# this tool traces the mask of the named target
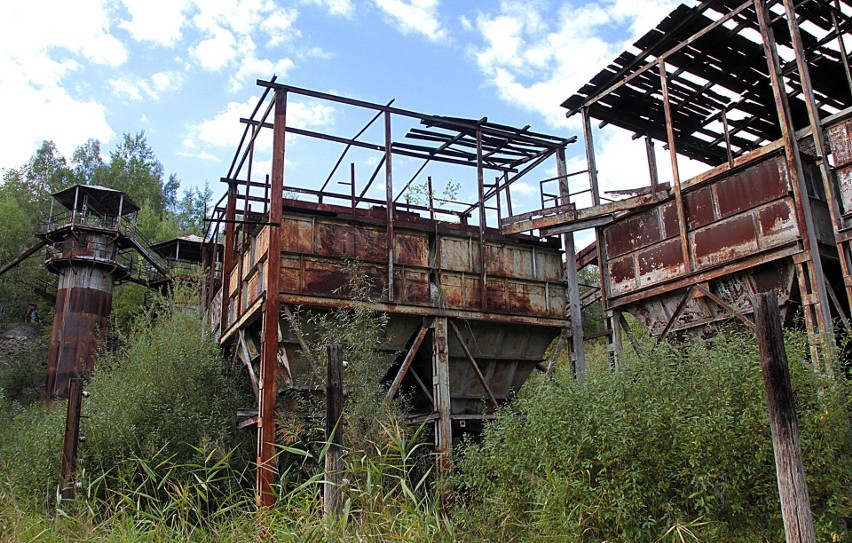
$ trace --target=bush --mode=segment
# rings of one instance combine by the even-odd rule
[[[159,299],[148,312],[137,318],[118,350],[98,352],[95,374],[85,386],[92,396],[84,400],[80,434],[87,439],[77,450],[88,475],[95,478],[107,474],[99,488],[105,490],[133,482],[145,474],[129,458],[165,458],[178,467],[203,464],[207,456],[225,457],[240,439],[236,429],[235,412],[243,400],[235,381],[223,363],[216,339],[205,326],[200,311],[187,303],[189,293],[179,288],[173,297]],[[48,497],[53,498],[56,486],[65,414],[64,403],[57,402],[49,411],[38,405],[23,409],[8,422],[7,438],[0,445],[0,477],[9,482],[20,497],[42,499],[49,487]]]
[[[724,333],[707,342],[654,348],[649,358],[626,360],[619,371],[612,374],[603,363],[592,364],[585,385],[574,381],[565,368],[535,396],[536,386],[526,386],[521,398],[500,414],[497,422],[486,430],[481,444],[467,443],[459,462],[458,482],[464,507],[459,512],[459,522],[478,537],[491,540],[530,540],[552,538],[569,541],[652,541],[683,536],[688,531],[703,541],[783,541],[783,534],[770,433],[756,343],[748,334]],[[843,394],[849,383],[814,372],[804,364],[807,343],[802,335],[789,336],[788,352],[795,391],[804,459],[819,541],[839,540],[845,532],[844,520],[851,514],[849,495],[852,455]]]
[[[81,425],[81,434],[88,438],[80,453],[90,470],[95,472],[112,470],[131,457],[153,458],[156,453],[169,458],[177,464],[199,462],[213,448],[223,455],[237,444],[236,409],[245,401],[237,386],[238,377],[230,375],[230,368],[224,364],[216,338],[205,324],[200,310],[191,304],[191,293],[178,287],[172,296],[159,298],[146,313],[138,316],[118,350],[100,353],[95,376],[87,388],[92,394],[84,403],[85,417]]]

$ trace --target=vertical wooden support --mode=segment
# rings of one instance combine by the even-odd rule
[[[477,130],[476,135],[477,167],[477,178],[478,196],[479,232],[480,295],[481,303],[481,310],[486,311],[488,306],[487,293],[487,271],[486,266],[487,262],[485,232],[486,224],[485,198],[484,189],[484,178],[482,136],[481,130]]]
[[[392,147],[391,116],[390,111],[386,110],[384,114],[385,140],[385,152],[386,184],[387,224],[386,230],[388,263],[388,273],[387,294],[389,302],[394,302],[394,221],[393,205],[394,207],[392,164]]]
[[[452,436],[451,405],[449,371],[448,328],[447,317],[436,317],[432,323],[433,337],[433,388],[434,410],[438,416],[435,425],[436,475],[440,481],[448,474],[452,464]]]
[[[62,499],[73,499],[76,494],[76,483],[75,478],[77,463],[77,453],[79,438],[79,433],[82,397],[82,379],[78,377],[70,378],[70,383],[64,436],[61,460],[60,485],[60,494]]]
[[[618,320],[608,305],[611,291],[609,276],[606,272],[607,253],[603,227],[595,227],[595,238],[597,242],[597,257],[601,288],[601,298],[607,330],[616,331],[618,324]],[[587,166],[589,177],[593,205],[600,205],[600,198],[593,135],[588,107],[582,108],[583,128]],[[610,367],[614,369],[617,368],[622,351],[622,345],[620,341],[620,334],[610,332],[607,336],[607,351]]]
[[[727,117],[727,112],[724,107],[721,111],[721,117],[723,125],[724,137],[726,145],[726,150],[728,165],[728,167],[732,169],[734,166],[734,162],[732,149],[731,144],[730,131],[728,122]]]
[[[672,187],[675,198],[680,240],[685,273],[689,273],[692,268],[690,258],[689,244],[683,199],[681,189],[674,131],[673,120],[669,95],[665,62],[660,59],[659,68],[669,149],[673,180]]]
[[[656,193],[658,189],[659,180],[654,143],[650,136],[645,135],[645,143],[647,159],[648,163],[650,180],[652,189],[652,193]]]
[[[580,297],[578,273],[576,263],[576,253],[573,233],[562,234],[562,245],[565,257],[565,280],[568,286],[568,315],[571,325],[571,357],[577,379],[584,380],[586,375],[586,363],[582,317],[582,302]],[[559,191],[561,199],[561,206],[570,203],[570,190],[568,184],[565,151],[563,146],[556,151],[557,173],[559,180]]]
[[[767,400],[782,513],[787,543],[816,543],[811,509],[801,452],[793,394],[785,351],[779,308],[776,292],[757,294],[753,299],[758,341],[761,355],[761,367]]]
[[[276,431],[275,416],[277,392],[276,371],[278,360],[278,343],[281,242],[280,237],[283,203],[287,93],[281,89],[275,91],[275,115],[274,119],[272,169],[269,217],[269,234],[266,264],[266,291],[264,296],[259,388],[259,405],[256,480],[256,495],[257,505],[262,507],[271,506],[274,501],[272,486],[275,476],[275,437]]]
[[[829,345],[833,343],[830,314],[821,260],[818,248],[816,229],[808,194],[786,90],[782,76],[773,31],[770,25],[765,0],[753,0],[760,30],[777,113],[784,143],[787,167],[792,177],[792,187],[798,223],[801,231],[805,258],[798,263],[799,286],[808,334],[811,339],[811,353],[815,362],[821,361],[822,357],[819,344]]]
[[[592,200],[594,206],[600,205],[600,194],[599,189],[595,154],[590,115],[587,107],[583,107],[582,112],[583,127],[587,166],[589,177]]]
[[[343,442],[342,437],[343,391],[342,377],[343,353],[341,344],[332,344],[327,347],[326,415],[326,439],[330,444],[325,459],[325,482],[323,486],[323,501],[325,518],[329,519],[339,516],[342,511],[342,503],[340,499],[340,484],[341,480],[340,463]]]

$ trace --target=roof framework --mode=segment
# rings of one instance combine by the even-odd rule
[[[576,137],[564,138],[531,131],[529,125],[519,128],[491,122],[485,117],[478,119],[431,115],[394,107],[392,100],[386,104],[374,103],[278,83],[274,78],[268,81],[258,80],[257,84],[265,89],[250,117],[241,119],[245,126],[241,140],[224,181],[234,181],[239,185],[237,198],[249,202],[265,202],[270,195],[251,196],[252,187],[259,194],[266,184],[250,182],[255,143],[261,130],[275,128],[271,118],[275,92],[358,109],[374,115],[355,136],[314,131],[286,122],[286,134],[341,144],[342,150],[336,162],[329,161],[331,169],[325,180],[312,180],[311,187],[287,186],[288,191],[315,197],[322,203],[326,199],[350,200],[351,207],[363,205],[387,205],[387,199],[378,200],[367,197],[367,192],[383,168],[387,170],[394,156],[413,158],[423,161],[412,177],[402,182],[395,178],[389,190],[393,191],[390,201],[411,211],[455,216],[466,222],[480,206],[480,201],[487,202],[569,144],[576,141]],[[501,181],[492,183],[480,181],[484,188],[477,201],[437,202],[432,206],[404,205],[399,203],[400,198],[430,163],[439,163],[472,168],[492,173]],[[378,152],[384,155],[367,182],[358,187],[356,196],[334,192],[329,187],[333,177],[352,148]],[[384,123],[384,136],[378,141],[369,141],[365,135],[373,125]],[[393,139],[391,128],[406,127],[405,137]],[[251,219],[254,210],[247,205],[244,216]]]
[[[731,156],[735,157],[780,138],[781,133],[753,1],[711,0],[694,7],[680,5],[655,28],[634,43],[637,52],[625,51],[562,104],[571,116],[586,108],[591,117],[660,141],[667,141],[665,112],[658,65],[662,61],[665,67],[677,153],[715,166],[729,160],[727,140],[730,145]],[[824,118],[852,105],[852,85],[845,50],[837,35],[847,34],[852,26],[852,3],[839,0],[804,0],[796,3],[795,8],[820,117]],[[790,109],[796,129],[808,126],[808,117],[799,79],[795,75],[796,66],[789,29],[780,2],[770,2],[771,25],[778,48],[790,100]]]

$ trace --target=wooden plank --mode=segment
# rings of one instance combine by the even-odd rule
[[[436,317],[433,322],[433,364],[433,384],[434,410],[439,414],[435,424],[436,474],[440,481],[445,479],[449,474],[452,463],[452,432],[451,419],[452,413],[450,389],[447,317]]]

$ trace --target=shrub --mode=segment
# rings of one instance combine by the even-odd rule
[[[603,363],[591,364],[586,384],[577,383],[564,368],[535,395],[536,386],[526,386],[519,400],[501,413],[496,423],[487,429],[480,444],[467,443],[459,462],[458,482],[464,507],[458,512],[461,524],[480,538],[494,540],[554,538],[567,541],[655,541],[661,538],[677,538],[689,531],[700,540],[775,541],[783,538],[771,440],[756,343],[751,335],[724,332],[708,342],[658,347],[647,358],[627,360],[614,374]],[[819,541],[830,541],[844,534],[843,522],[850,514],[849,492],[852,457],[843,394],[849,383],[813,371],[805,365],[806,342],[801,334],[789,336],[788,353],[796,395],[803,454]]]

